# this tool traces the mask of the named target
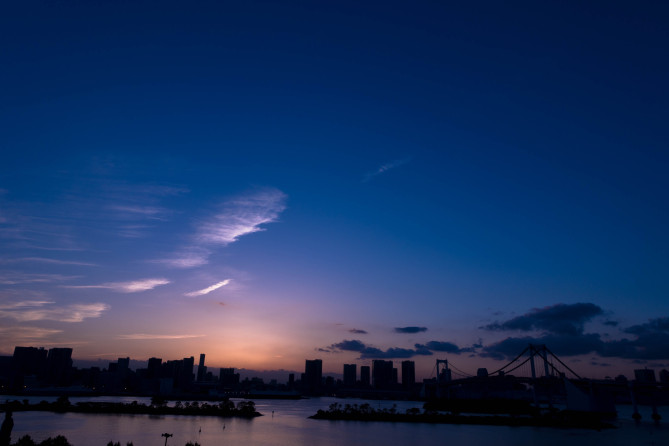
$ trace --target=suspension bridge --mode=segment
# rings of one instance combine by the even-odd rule
[[[454,363],[444,359],[437,359],[433,375],[437,377],[439,382],[449,381],[486,376],[499,376],[512,375],[518,379],[525,380],[546,377],[553,377],[575,379],[583,379],[558,357],[545,345],[538,345],[530,344],[510,361],[503,366],[489,373],[486,369],[478,369],[476,373],[468,373],[457,367]]]
[[[530,398],[535,404],[544,403],[565,402],[568,390],[574,392],[577,387],[583,389],[588,385],[584,379],[550,350],[546,345],[529,344],[516,356],[501,367],[491,372],[484,368],[480,368],[474,373],[468,373],[445,359],[437,359],[433,371],[434,385],[427,396],[437,398],[459,398],[470,399],[493,398],[515,399]]]

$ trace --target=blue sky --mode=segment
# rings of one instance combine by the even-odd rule
[[[209,364],[260,369],[301,369],[305,358],[322,357],[325,370],[340,372],[342,362],[367,363],[373,356],[416,359],[420,375],[428,376],[436,357],[446,356],[464,369],[494,366],[522,343],[543,341],[594,377],[626,373],[641,366],[669,367],[669,313],[668,288],[667,133],[669,60],[668,7],[657,2],[466,2],[332,2],[250,2],[80,2],[68,3],[25,2],[1,6],[0,137],[0,351],[10,353],[15,345],[74,346],[76,358],[177,358],[206,352]]]

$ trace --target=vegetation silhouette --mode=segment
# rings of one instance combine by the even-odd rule
[[[252,418],[263,415],[255,410],[255,405],[253,401],[239,401],[236,406],[232,401],[227,400],[217,404],[201,403],[197,401],[183,403],[179,400],[171,407],[165,402],[158,400],[153,404],[147,405],[134,401],[130,403],[110,402],[80,402],[73,404],[64,396],[51,403],[44,401],[32,405],[26,400],[22,402],[15,400],[0,404],[0,410],[19,412],[24,411],[46,411],[60,413],[72,412],[79,413],[112,414],[136,414],[159,415],[180,415],[230,417]]]
[[[530,416],[524,416],[516,414],[498,415],[462,415],[458,412],[440,412],[426,407],[422,412],[417,408],[408,409],[403,413],[398,411],[396,406],[376,410],[367,403],[342,406],[340,403],[332,403],[327,410],[318,410],[316,414],[308,418],[315,419],[363,421],[405,422],[418,423],[484,425],[571,428],[597,429],[614,428],[615,426],[596,417],[586,416],[572,412],[555,410],[547,413]]]

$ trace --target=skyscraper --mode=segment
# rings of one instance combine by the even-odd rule
[[[375,388],[380,389],[386,389],[390,388],[393,380],[393,361],[377,360],[373,360],[372,365],[372,374],[373,384]]]
[[[415,365],[414,361],[406,360],[407,361],[402,361],[401,365],[402,369],[402,385],[405,389],[409,390],[414,386],[415,382]]]
[[[72,348],[53,348],[48,351],[48,354],[46,364],[46,379],[49,383],[60,386],[65,386],[71,384],[72,371],[72,366],[73,362],[71,358],[72,354]]]
[[[206,374],[205,358],[205,354],[201,353],[200,355],[198,368],[197,373],[197,381],[199,382],[203,381]]]
[[[322,359],[316,359],[314,360],[306,360],[305,365],[304,384],[305,390],[309,393],[316,393],[320,390],[321,386],[322,378]]]
[[[364,386],[369,387],[371,384],[371,378],[370,367],[368,366],[361,366],[360,370],[361,384]]]
[[[343,381],[344,385],[350,387],[355,386],[356,382],[357,368],[356,364],[344,364],[343,369]]]

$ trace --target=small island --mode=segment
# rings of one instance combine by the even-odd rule
[[[30,411],[45,411],[61,413],[69,412],[93,414],[122,414],[173,415],[206,416],[252,418],[263,415],[255,410],[255,405],[253,401],[239,401],[236,406],[232,401],[226,400],[217,404],[201,403],[197,401],[183,403],[179,400],[172,406],[168,406],[167,401],[161,398],[152,398],[150,405],[142,404],[135,401],[130,403],[108,402],[79,402],[73,404],[64,396],[53,402],[42,401],[35,404],[29,404],[27,400],[21,401],[13,400],[0,405],[0,411],[11,411],[15,412]]]
[[[615,428],[616,426],[603,420],[599,417],[567,411],[556,410],[541,414],[527,415],[510,414],[506,415],[463,415],[457,412],[439,412],[428,409],[421,410],[417,408],[412,408],[403,413],[397,411],[396,407],[376,410],[368,404],[356,405],[333,403],[328,410],[319,410],[311,419],[361,421],[390,422],[426,423],[439,424],[460,424],[477,425],[545,427],[595,429]]]

